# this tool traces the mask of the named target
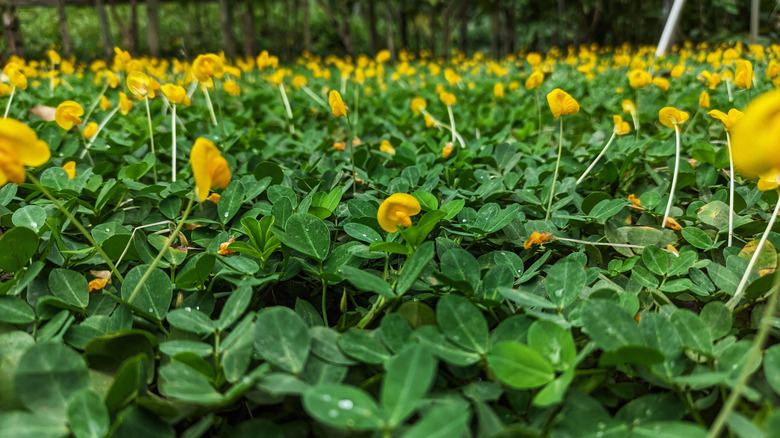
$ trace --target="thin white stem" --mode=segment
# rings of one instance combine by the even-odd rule
[[[726,304],[729,309],[733,310],[739,302],[744,292],[749,277],[757,261],[763,247],[774,224],[779,211],[780,211],[780,198],[778,201],[768,222],[767,227],[762,236],[752,256],[733,297]]]
[[[592,169],[607,150],[615,138],[617,134],[613,131],[612,135],[598,156],[594,160],[579,179],[577,180],[576,184],[579,185],[584,179]]]
[[[293,116],[291,109],[285,90],[284,85],[280,83],[278,86],[279,89],[283,100],[287,116],[289,120],[292,120]]]
[[[154,144],[152,124],[151,117],[149,99],[147,96],[144,100],[145,100],[147,115],[148,125],[150,137],[151,151],[155,158],[155,162],[152,167],[153,167],[153,173],[155,185],[157,183],[156,162],[156,156]]]
[[[731,86],[731,82],[728,80],[726,80],[727,89],[729,100],[729,102],[733,102],[733,98]]]
[[[422,108],[421,113],[428,116],[437,128],[440,130],[443,128],[452,131],[451,127],[443,123],[434,117],[429,113]],[[462,137],[458,132],[454,132],[455,137],[462,148],[465,148],[465,143]]]
[[[213,125],[217,127],[218,124],[214,111],[213,107],[208,90],[205,86],[201,87],[206,98],[207,104],[209,110]]]
[[[172,111],[172,182],[176,182],[177,164],[177,150],[176,127],[176,103],[171,103]]]
[[[729,155],[730,169],[730,175],[729,198],[730,201],[729,206],[729,218],[728,241],[728,246],[732,246],[733,238],[734,209],[734,191],[735,193],[734,184],[734,180],[735,174],[730,141],[730,135],[728,131],[726,131],[727,145]]]
[[[305,85],[300,88],[305,92],[314,100],[319,104],[325,108],[329,108],[327,103],[321,98],[314,93],[314,92]]]
[[[355,109],[353,113],[354,115],[355,123],[356,127],[358,125],[359,111],[359,98],[360,94],[359,92],[359,88],[356,84],[356,86],[354,86],[354,95]]]
[[[346,89],[347,79],[346,77],[342,75],[341,78],[340,94],[343,95],[347,94],[346,93]]]
[[[87,153],[102,130],[119,109],[118,105],[101,123],[98,127],[95,133],[89,140],[84,150],[80,153],[80,158],[83,158]]]
[[[551,189],[550,195],[546,212],[545,221],[548,220],[551,212],[551,208],[553,201],[555,193],[555,189],[559,167],[562,151],[562,145],[563,123],[563,119],[561,116],[560,121],[560,125],[559,142],[558,151],[555,170],[553,179]]]
[[[3,118],[6,119],[10,110],[11,103],[13,99],[15,92],[15,87],[13,87],[11,93],[10,93],[8,102],[6,108]]]
[[[109,85],[107,82],[100,95],[93,102],[88,110],[86,115],[83,119],[83,123],[86,127],[86,125],[92,113],[106,92]]]
[[[674,126],[676,138],[676,143],[675,166],[673,174],[672,181],[669,198],[666,209],[661,226],[665,227],[670,214],[671,207],[672,207],[677,180],[678,173],[679,167],[680,151],[681,147],[680,142],[680,134],[679,125],[675,124]]]
[[[640,245],[625,244],[604,242],[594,242],[576,239],[566,238],[554,236],[554,240],[566,241],[568,242],[584,244],[598,246],[605,246],[626,248],[641,249],[647,248],[646,246]],[[661,248],[665,251],[675,254],[670,250]]]
[[[454,116],[451,105],[448,105],[447,108],[450,120],[451,130],[452,134],[452,138],[453,144],[456,140],[456,130]]]

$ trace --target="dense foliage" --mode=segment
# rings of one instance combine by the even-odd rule
[[[13,437],[102,436],[405,436],[702,437],[725,426],[736,436],[780,436],[780,351],[772,285],[780,237],[774,230],[757,252],[758,241],[777,199],[777,175],[763,176],[760,184],[731,172],[724,123],[706,112],[745,107],[750,99],[776,87],[780,47],[688,47],[671,57],[653,58],[651,49],[581,47],[567,52],[525,53],[495,62],[480,55],[447,63],[403,53],[393,62],[386,53],[354,59],[304,57],[285,67],[266,52],[255,59],[229,62],[213,54],[192,63],[132,57],[118,49],[113,63],[74,64],[53,53],[42,62],[13,59],[4,70],[11,86],[0,88],[10,121],[0,123],[0,224],[0,431]],[[773,154],[777,119],[751,129]],[[576,183],[609,140],[611,145],[580,183]],[[743,143],[735,131],[735,158],[746,160]],[[736,177],[733,202],[729,194],[730,177]]]

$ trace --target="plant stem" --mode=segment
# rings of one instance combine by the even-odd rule
[[[172,182],[176,182],[177,160],[177,151],[176,128],[176,108],[177,106],[174,102],[172,105]]]
[[[728,131],[726,131],[727,145],[729,155],[730,171],[729,198],[729,217],[728,240],[727,245],[732,247],[733,235],[734,211],[734,180],[735,174],[732,153],[730,139],[730,135]]]
[[[218,124],[214,111],[210,96],[208,90],[205,86],[202,86],[201,88],[206,98],[207,104],[210,114],[211,119],[214,126],[217,126]]]
[[[321,278],[322,287],[321,302],[321,308],[323,320],[325,327],[329,327],[329,323],[327,313],[326,299],[327,285],[327,280]],[[321,261],[319,262],[320,274],[324,273],[323,272],[323,262]]]
[[[666,209],[661,226],[665,229],[670,212],[673,202],[674,194],[676,186],[679,167],[680,151],[681,147],[680,142],[680,134],[679,125],[675,124],[674,126],[676,138],[675,166],[673,174],[672,181],[669,198]]]
[[[313,91],[306,86],[305,85],[300,88],[309,95],[316,102],[322,106],[327,109],[329,109],[329,107],[327,103],[313,92]]]
[[[156,156],[154,144],[152,125],[150,110],[149,98],[147,96],[145,99],[148,123],[149,133],[150,135],[151,151],[154,157],[153,170],[153,174],[155,185],[158,182],[156,168]]]
[[[454,117],[453,113],[452,108],[449,104],[447,107],[450,121],[452,136],[452,142],[455,143],[456,139],[456,130]]]
[[[727,420],[747,385],[748,380],[761,357],[761,350],[766,341],[772,326],[772,320],[778,304],[778,288],[780,288],[780,275],[775,275],[773,285],[769,293],[769,298],[761,318],[759,328],[752,343],[743,367],[729,395],[707,434],[707,438],[718,438]]]
[[[353,138],[352,127],[350,119],[348,114],[344,116],[347,118],[348,126],[348,141],[350,149],[350,159],[352,172],[353,184],[353,196],[356,192],[357,179],[356,175],[354,157],[354,143]]]
[[[113,273],[116,278],[122,283],[124,280],[123,276],[119,273],[116,267],[102,248],[94,239],[92,236],[74,216],[45,188],[35,176],[28,172],[27,176],[40,191],[70,220],[102,257]]]
[[[182,227],[188,216],[193,205],[195,194],[194,190],[191,195],[187,206],[181,219],[174,230],[166,240],[163,246],[156,257],[149,266],[144,274],[126,301],[130,305],[140,291],[142,287],[151,275],[151,274],[163,257],[165,253],[169,248],[173,241],[173,240],[177,238]]]
[[[284,86],[281,82],[278,86],[282,98],[289,124],[290,133],[294,133],[293,116],[291,109],[285,90]]]
[[[613,131],[612,135],[600,153],[586,170],[581,177],[577,180],[576,184],[579,185],[584,179],[592,169],[607,150],[615,138],[617,134]]]
[[[760,240],[753,255],[750,260],[745,272],[742,277],[734,295],[726,304],[729,309],[733,310],[739,302],[744,292],[749,276],[757,261],[763,247],[774,224],[779,211],[780,211],[780,198],[778,201],[772,214],[768,222],[767,227]],[[777,194],[780,195],[780,189]]]
[[[98,97],[94,100],[83,119],[83,123],[86,127],[86,124],[89,118],[96,107],[107,90],[110,84],[106,83],[103,89]]]
[[[94,135],[89,141],[80,155],[80,158],[82,158],[86,155],[101,131],[119,109],[118,105],[101,123],[98,127]]]
[[[9,96],[9,98],[5,111],[3,118],[6,119],[10,110],[11,103],[13,99],[15,92],[15,87],[13,87],[11,92]]]
[[[355,124],[358,125],[359,123],[359,99],[360,95],[359,88],[356,83],[354,87],[354,91],[355,111],[354,109]]]
[[[555,170],[551,188],[550,197],[548,203],[545,219],[545,221],[548,220],[551,212],[551,208],[555,192],[555,189],[559,167],[562,151],[563,120],[562,116],[560,119],[560,125],[559,142],[558,151]]]

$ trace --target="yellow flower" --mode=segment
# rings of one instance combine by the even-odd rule
[[[257,68],[258,70],[262,70],[267,67],[272,67],[276,68],[278,65],[278,57],[269,54],[267,50],[263,50],[256,60]]]
[[[544,80],[544,74],[539,71],[535,71],[526,79],[525,83],[525,87],[527,90],[539,88],[542,84]]]
[[[224,66],[221,58],[214,54],[204,54],[198,56],[192,64],[192,72],[198,81],[202,83],[210,81],[212,77],[221,78],[224,73]]]
[[[652,83],[658,87],[659,88],[665,91],[668,91],[669,87],[669,82],[666,78],[657,77],[652,80]]]
[[[426,114],[424,114],[424,118],[426,127],[432,127],[436,126],[436,124],[434,120],[430,115]]]
[[[346,117],[348,109],[344,103],[340,94],[337,90],[331,90],[329,94],[329,103],[331,107],[333,115],[337,117],[343,116]]]
[[[66,171],[67,175],[68,173],[68,178],[71,179],[75,178],[76,172],[76,165],[75,161],[70,161],[66,163],[61,167]]]
[[[223,87],[227,93],[233,96],[239,96],[241,93],[241,89],[239,85],[234,81],[230,80],[231,81],[225,81],[223,85]]]
[[[777,168],[773,168],[766,172],[759,175],[759,180],[757,184],[757,188],[762,191],[766,191],[771,190],[777,188],[780,183],[778,180],[780,177],[780,172]]]
[[[663,125],[677,130],[679,125],[683,123],[689,119],[689,114],[684,111],[680,111],[672,107],[663,107],[659,112],[659,120]]]
[[[46,53],[49,59],[52,64],[58,64],[61,62],[61,58],[59,54],[55,51],[54,50],[50,50]]]
[[[82,120],[78,118],[84,114],[83,108],[75,101],[64,101],[58,105],[55,111],[55,122],[61,127],[66,130],[70,130],[74,124],[81,124]]]
[[[628,195],[628,199],[631,203],[631,207],[637,210],[644,210],[644,208],[641,203],[640,199],[633,194]]]
[[[671,77],[676,79],[677,78],[681,77],[685,70],[685,66],[683,65],[676,65],[672,70],[670,74]]]
[[[548,104],[552,113],[557,120],[562,115],[578,114],[579,110],[579,105],[573,97],[561,89],[556,88],[547,95]]]
[[[395,155],[395,150],[391,143],[387,140],[383,140],[380,145],[380,151],[385,152],[391,155]]]
[[[618,135],[624,135],[630,132],[630,126],[627,122],[623,120],[621,116],[617,115],[613,115],[613,119],[614,127],[613,132]]]
[[[204,202],[207,198],[211,187],[224,188],[230,183],[231,174],[227,162],[213,143],[206,139],[201,137],[196,140],[192,148],[190,158],[196,185],[198,198],[200,202]]]
[[[88,283],[89,291],[90,292],[91,292],[103,289],[108,283],[110,279],[108,278],[95,278]]]
[[[442,157],[446,159],[450,156],[454,149],[454,146],[452,142],[447,142],[443,148],[442,151]]]
[[[755,99],[746,107],[744,116],[733,128],[731,140],[734,163],[746,176],[757,176],[765,173],[774,168],[780,169],[780,111],[780,91],[772,91],[762,95]]]
[[[134,71],[128,74],[126,82],[129,90],[137,99],[142,100],[148,97],[151,98],[155,98],[154,90],[151,84],[151,79],[144,73],[140,71]]]
[[[51,153],[47,143],[39,139],[33,130],[23,123],[13,119],[0,119],[0,187],[9,181],[19,184],[23,183],[25,179],[25,171],[24,166],[38,167],[44,164],[49,160]]]
[[[191,102],[189,97],[187,96],[186,91],[182,86],[177,85],[168,83],[161,86],[161,90],[168,100],[174,104],[182,104],[186,106],[189,106]]]
[[[97,123],[95,122],[89,122],[86,127],[82,130],[82,135],[83,135],[85,139],[91,139],[96,134],[98,127]]]
[[[699,101],[699,106],[703,108],[709,108],[710,106],[710,97],[709,93],[705,90],[700,94]]]
[[[542,63],[542,58],[540,54],[535,52],[530,52],[526,57],[526,61],[533,67],[535,67]]]
[[[780,72],[780,64],[779,64],[774,60],[772,60],[767,67],[766,72],[766,78],[769,79],[777,77]]]
[[[711,116],[721,121],[723,123],[725,131],[731,131],[736,124],[745,114],[739,110],[733,108],[726,114],[721,111],[717,110],[713,110],[708,113]]]
[[[674,219],[672,217],[668,217],[666,220],[666,224],[664,226],[665,228],[669,228],[673,230],[678,231],[682,229],[682,228],[678,222]]]
[[[219,255],[231,255],[237,252],[234,250],[230,250],[229,251],[228,246],[235,241],[235,237],[231,236],[228,241],[224,242],[221,243],[218,252]]]
[[[410,106],[411,109],[414,114],[418,114],[427,107],[427,103],[426,100],[420,97],[417,97],[412,99]]]
[[[497,82],[494,86],[494,96],[499,99],[504,97],[505,93],[505,87],[503,83],[499,82]]]
[[[621,105],[624,112],[629,112],[627,113],[634,114],[636,111],[636,107],[632,100],[627,99],[622,101]]]
[[[129,99],[125,93],[121,92],[120,91],[119,96],[120,96],[118,105],[122,114],[126,116],[133,107],[133,101]]]
[[[109,99],[104,95],[101,95],[100,102],[100,106],[103,111],[107,110],[111,107],[111,103]]]
[[[299,74],[294,76],[292,82],[292,84],[295,89],[299,89],[302,87],[307,85],[307,80],[305,76]]]
[[[708,86],[710,90],[714,90],[721,81],[720,75],[718,73],[714,73],[712,74],[705,70],[701,74],[707,81]]]
[[[532,232],[528,239],[524,243],[524,249],[530,249],[532,245],[537,244],[543,244],[552,240],[553,240],[552,234],[548,232],[541,232],[543,233],[536,232]]]
[[[218,204],[221,197],[221,195],[215,192],[213,193],[211,193],[208,197],[208,198],[206,199],[215,204]]]
[[[750,89],[752,85],[753,70],[751,61],[741,60],[735,60],[736,68],[734,79],[734,84],[741,88],[745,88]]]
[[[652,83],[652,76],[646,71],[639,69],[635,69],[630,71],[628,75],[630,86],[634,89],[644,87]]]
[[[15,68],[11,68],[5,73],[8,77],[11,86],[17,88],[24,90],[27,88],[28,84],[27,78],[22,72]]]
[[[451,93],[444,91],[443,91],[439,93],[439,97],[442,102],[443,103],[448,106],[450,106],[454,105],[457,101],[456,97]]]
[[[346,144],[346,143],[342,141],[343,142],[337,142],[333,144],[332,148],[335,150],[341,151],[345,150]]]
[[[377,219],[381,227],[386,231],[390,233],[396,233],[399,226],[412,227],[411,217],[420,213],[421,207],[418,200],[410,195],[402,193],[396,193],[387,198],[379,207],[377,215]]]

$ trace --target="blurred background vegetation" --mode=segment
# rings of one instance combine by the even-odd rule
[[[470,54],[479,50],[495,58],[524,49],[538,50],[594,42],[603,45],[627,44],[657,44],[673,0],[452,0],[215,0],[211,1],[195,0],[0,0],[3,16],[4,34],[0,43],[0,62],[14,51],[30,58],[43,58],[48,49],[54,48],[84,60],[108,56],[105,42],[128,49],[136,55],[149,53],[190,59],[198,53],[224,51],[230,56],[253,55],[264,49],[283,58],[291,58],[306,50],[322,55],[372,53],[382,49],[424,51],[441,58],[455,48]],[[677,41],[711,42],[748,41],[751,0],[687,0],[675,36]],[[759,43],[774,42],[780,35],[779,0],[760,0]],[[159,50],[150,40],[149,25],[154,19],[149,13],[159,16]],[[103,36],[98,12],[100,3],[106,9],[108,33]],[[72,42],[63,44],[62,16]],[[48,4],[52,6],[21,6],[30,4]]]

